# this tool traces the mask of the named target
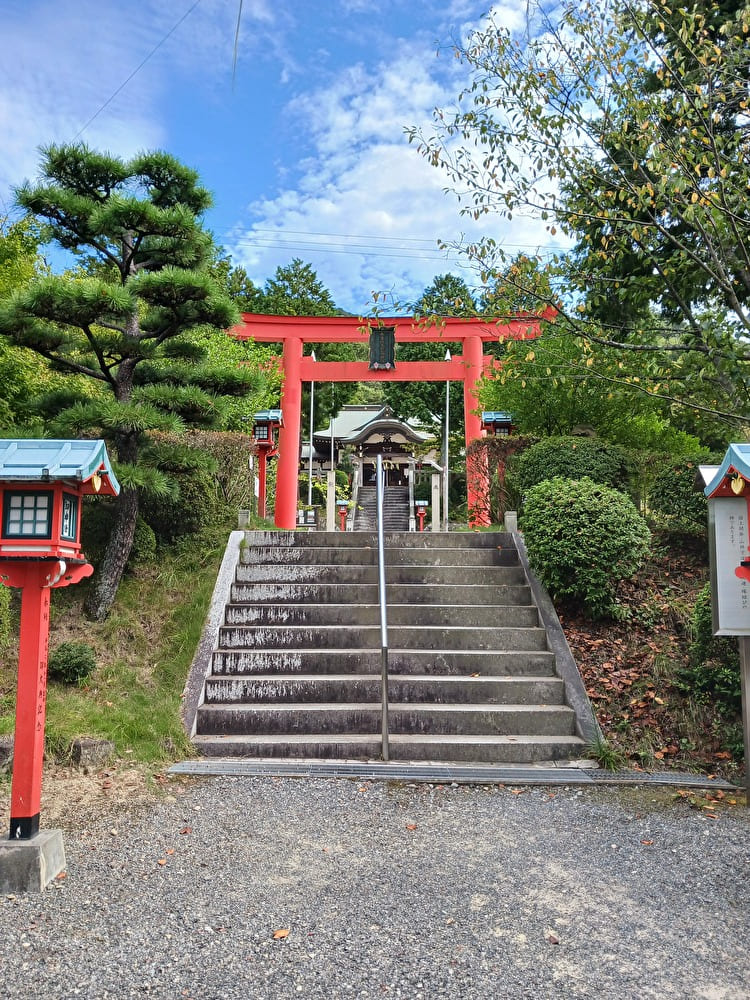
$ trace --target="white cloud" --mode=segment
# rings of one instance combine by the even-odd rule
[[[165,147],[192,163],[202,155],[225,219],[241,219],[224,238],[235,259],[261,284],[295,255],[311,262],[342,308],[364,310],[372,290],[390,291],[403,302],[415,299],[437,274],[467,266],[461,258],[446,259],[436,242],[484,233],[529,246],[544,242],[544,227],[526,222],[500,227],[491,217],[476,223],[460,216],[456,197],[442,193],[449,178],[428,164],[406,140],[402,129],[411,124],[429,127],[432,107],[452,105],[466,74],[446,47],[436,59],[434,39],[466,31],[480,12],[479,0],[421,0],[408,13],[398,0],[342,0],[318,23],[309,9],[285,0],[244,0],[238,48],[237,87],[229,100],[238,0],[203,0],[195,7],[142,0],[137,11],[113,0],[8,0],[3,6],[3,73],[0,77],[0,211],[11,202],[10,188],[37,173],[38,145],[81,138],[91,145],[126,157],[143,148]],[[214,109],[220,125],[191,118],[191,95],[202,108]],[[519,17],[525,8],[520,0],[506,0],[507,18]],[[250,203],[243,217],[236,205],[244,183]]]
[[[244,265],[253,279],[261,284],[295,255],[310,261],[339,306],[355,312],[365,309],[373,291],[392,293],[399,302],[413,301],[437,274],[464,269],[467,261],[454,255],[449,260],[438,248],[438,239],[450,241],[487,235],[532,249],[546,240],[542,225],[523,219],[501,226],[489,216],[477,222],[460,214],[456,195],[443,193],[449,179],[429,164],[405,139],[403,127],[413,124],[429,126],[433,106],[450,103],[457,91],[454,62],[435,61],[433,52],[404,45],[374,71],[360,66],[346,68],[330,86],[300,96],[290,103],[288,111],[305,130],[313,152],[299,162],[297,172],[274,197],[257,199],[248,206],[250,223],[236,226],[225,241],[236,263]],[[470,272],[465,275],[470,284],[474,280]]]
[[[188,7],[143,0],[138,8],[100,0],[30,0],[13,5],[3,13],[3,74],[0,80],[0,133],[3,137],[3,155],[0,161],[0,203],[9,201],[11,187],[34,175],[38,161],[37,147],[52,142],[69,142],[79,137],[88,144],[127,157],[140,149],[163,146],[169,133],[162,103],[175,76],[206,86],[219,81],[225,84],[231,70],[237,8],[223,0],[204,0],[181,21]],[[244,2],[238,61],[255,58],[259,49],[265,52],[278,48],[274,11],[267,0]]]

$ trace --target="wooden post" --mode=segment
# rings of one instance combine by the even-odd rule
[[[741,690],[741,710],[743,726],[745,763],[745,776],[746,806],[750,808],[750,638],[746,636],[739,636]]]
[[[0,577],[4,585],[22,589],[13,773],[11,791],[10,840],[29,840],[38,833],[40,809],[46,709],[50,589],[76,583],[93,572],[93,566],[84,562],[68,567],[63,560],[22,561],[2,560],[0,564]]]
[[[266,493],[267,461],[268,453],[266,448],[258,448],[258,517],[265,520],[266,514]]]
[[[22,589],[13,771],[11,793],[10,839],[30,839],[38,833],[39,825],[46,710],[50,591],[44,582],[49,570],[49,564],[26,564],[26,579]]]
[[[467,450],[472,441],[481,438],[481,419],[478,413],[477,384],[482,375],[483,363],[483,352],[481,336],[470,336],[465,338],[463,349],[463,360],[465,368],[464,390],[465,439]],[[472,462],[467,458],[466,467],[467,489],[467,499],[469,515],[469,525],[475,527],[490,524],[489,512],[485,509],[489,482],[486,455],[477,455]]]
[[[289,336],[284,343],[284,381],[282,399],[283,424],[279,436],[279,453],[276,488],[275,523],[278,528],[292,530],[296,528],[297,519],[301,421],[301,387],[300,364],[302,359],[303,345],[299,336]]]

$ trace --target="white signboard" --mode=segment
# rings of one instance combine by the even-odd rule
[[[750,538],[748,520],[748,503],[744,497],[709,499],[709,537],[712,550],[712,579],[713,621],[714,633],[718,635],[750,635],[750,580],[736,575],[736,571],[744,561],[748,563],[747,569],[750,576],[750,554],[747,549]]]

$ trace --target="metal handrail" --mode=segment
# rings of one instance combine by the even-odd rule
[[[382,457],[379,453],[376,457],[376,489],[378,568],[381,637],[381,680],[382,760],[389,761],[388,688],[388,638],[384,547],[384,516],[383,512],[384,502],[384,479],[382,463]]]

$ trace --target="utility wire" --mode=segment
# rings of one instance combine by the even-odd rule
[[[233,53],[232,76],[232,90],[234,93],[236,71],[238,52],[238,46],[241,22],[243,5],[243,0],[239,0],[238,14],[235,33]]]
[[[123,82],[78,131],[74,137],[73,141],[77,140],[89,126],[109,105],[136,75],[150,59],[170,37],[200,3],[202,0],[196,0],[191,6],[145,57]]]

